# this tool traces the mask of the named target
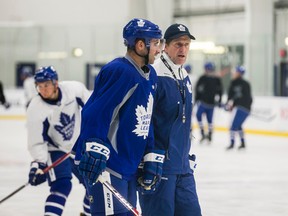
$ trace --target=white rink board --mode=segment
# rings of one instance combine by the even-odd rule
[[[280,97],[258,96],[253,98],[253,101],[251,115],[247,119],[244,124],[244,128],[248,130],[256,130],[271,132],[275,132],[284,133],[284,136],[288,136],[288,97]],[[7,110],[2,106],[0,106],[0,118],[6,115],[5,119],[10,116],[15,117],[14,115],[25,117],[25,100],[24,93],[23,89],[9,89],[5,91],[7,101],[11,102],[12,106],[11,108]],[[224,128],[229,128],[231,120],[231,113],[226,111],[221,108],[215,108],[214,119],[214,125],[217,131],[217,127]],[[196,105],[193,114],[193,120],[195,127],[196,125],[195,113],[197,109]],[[225,94],[222,101],[225,102]]]

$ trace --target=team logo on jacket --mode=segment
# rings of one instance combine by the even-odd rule
[[[64,140],[71,140],[71,139],[73,135],[75,123],[75,113],[70,119],[70,116],[64,113],[61,113],[60,116],[60,121],[61,125],[55,125],[54,128],[62,135]]]
[[[150,93],[147,104],[147,108],[145,110],[145,107],[141,105],[141,106],[138,105],[135,110],[137,119],[136,129],[133,130],[132,132],[133,132],[138,136],[143,136],[144,139],[146,139],[148,135],[149,131],[150,124],[151,120],[153,105],[154,100],[152,94]]]
[[[191,95],[192,93],[192,86],[187,80],[186,85],[188,90]]]

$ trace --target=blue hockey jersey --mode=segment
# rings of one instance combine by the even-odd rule
[[[163,174],[185,174],[191,172],[189,164],[189,153],[191,145],[190,134],[192,110],[192,87],[190,79],[185,69],[180,67],[180,65],[176,65],[171,61],[166,53],[162,54],[173,71],[179,83],[179,87],[170,70],[165,65],[161,59],[157,59],[153,65],[158,75],[157,90],[155,97],[153,116],[153,122],[155,141],[155,148],[166,150],[166,157],[163,166]],[[180,88],[182,88],[183,93],[181,95]],[[185,117],[185,121],[183,121],[183,117]]]
[[[76,153],[75,162],[79,162],[85,149],[85,140],[92,138],[98,138],[110,146],[110,156],[107,162],[107,168],[111,171],[120,175],[121,178],[129,180],[136,172],[144,153],[148,149],[153,147],[153,134],[151,130],[150,124],[153,106],[155,90],[155,85],[157,77],[154,69],[149,65],[150,72],[146,73],[134,63],[130,56],[123,58],[117,58],[104,66],[102,68],[95,80],[94,91],[82,111],[82,119],[80,135],[73,149]]]

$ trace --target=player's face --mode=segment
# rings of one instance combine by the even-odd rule
[[[241,76],[238,72],[234,71],[232,73],[232,79],[236,79]]]
[[[52,81],[47,81],[45,82],[36,83],[36,87],[41,96],[46,99],[56,99],[56,94],[58,86],[58,83],[59,82],[55,81],[54,85]]]
[[[161,39],[151,39],[150,44],[149,60],[149,64],[153,64],[156,58],[160,53],[163,49],[164,44],[164,40],[163,39],[159,40]]]
[[[188,54],[191,41],[191,39],[186,35],[184,36],[182,36],[173,40],[168,44],[166,44],[165,48],[165,52],[166,52],[173,62],[174,64],[179,65],[183,65],[186,61]]]

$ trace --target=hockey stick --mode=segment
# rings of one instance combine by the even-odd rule
[[[43,172],[44,173],[46,173],[51,169],[57,166],[69,157],[70,153],[71,152],[69,152],[65,154],[58,159],[52,164],[44,169]],[[0,204],[20,191],[24,188],[29,185],[29,182],[26,183],[8,195],[0,201]]]
[[[252,110],[249,112],[249,116],[250,116],[258,120],[266,122],[271,122],[276,116],[276,114],[273,114],[269,116],[266,116],[259,114],[256,112]],[[223,104],[221,104],[220,108],[222,108],[226,111],[230,111],[225,109],[225,105]]]
[[[250,112],[251,117],[253,117],[259,120],[267,122],[271,122],[276,116],[276,114],[273,115],[273,114],[269,116],[260,115],[255,112],[251,111],[253,112]]]
[[[109,182],[104,179],[102,175],[100,175],[98,179],[98,181],[104,185],[107,189],[111,191],[114,196],[123,204],[123,206],[133,213],[136,216],[140,216],[140,214],[137,210],[137,209],[132,206],[132,204],[131,204],[116,190]]]

